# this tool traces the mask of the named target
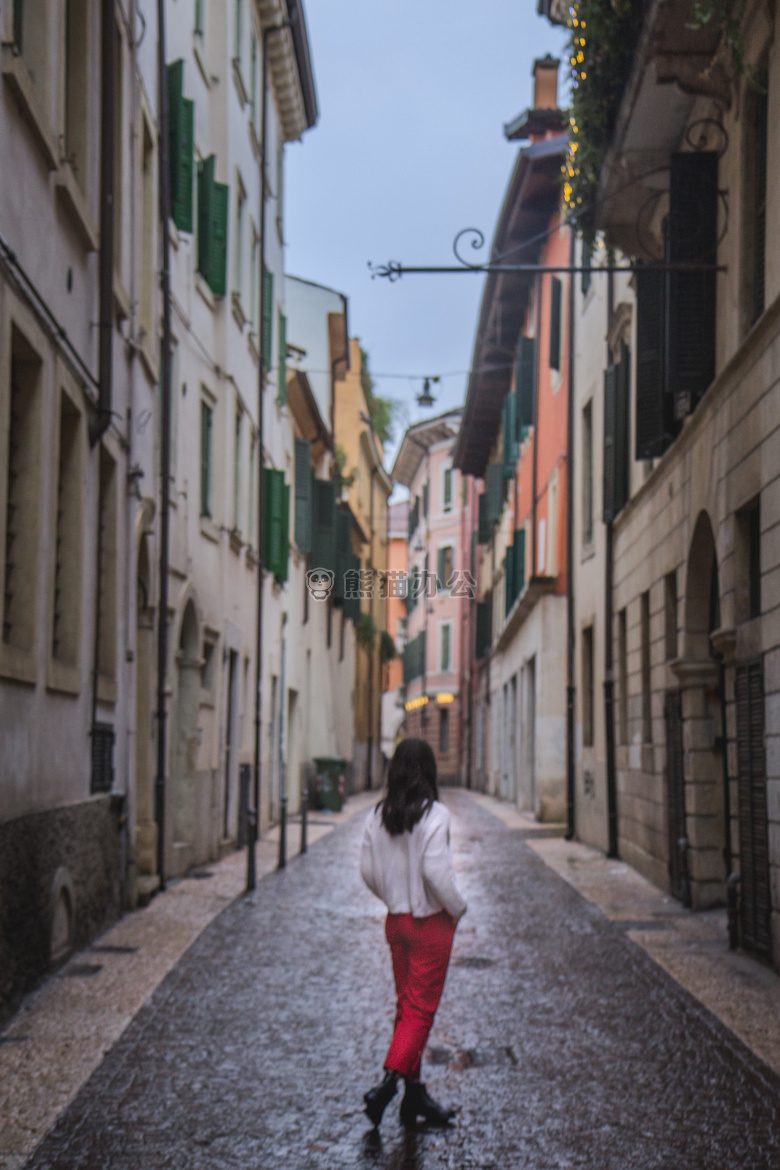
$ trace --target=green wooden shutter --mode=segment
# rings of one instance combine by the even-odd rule
[[[197,173],[198,185],[198,270],[208,282],[209,265],[211,255],[210,242],[210,228],[212,213],[211,207],[214,176],[215,156],[212,155],[198,163]]]
[[[13,41],[16,48],[20,54],[23,53],[24,4],[24,0],[13,0]]]
[[[446,569],[445,565],[446,549],[441,547],[437,552],[437,588],[444,588],[444,578]]]
[[[551,279],[551,305],[549,362],[551,369],[560,370],[561,362],[561,324],[562,302],[562,281],[554,275]]]
[[[515,530],[513,547],[514,551],[514,585],[517,597],[523,590],[526,582],[526,551],[525,547],[526,539],[526,532],[524,527]]]
[[[312,568],[318,568],[336,573],[338,569],[337,558],[335,485],[333,481],[315,479],[313,483],[313,505],[312,514],[313,518],[312,541]]]
[[[345,618],[356,623],[359,621],[361,610],[361,604],[359,595],[357,596],[352,596],[344,598],[344,614]],[[351,551],[347,554],[346,561],[346,572],[353,575],[360,572],[361,568],[360,556]]]
[[[352,517],[351,511],[347,508],[337,508],[336,515],[336,533],[337,561],[336,578],[334,588],[334,601],[340,602],[344,601],[345,593],[345,577],[350,565],[350,559],[352,555],[352,543],[351,539]]]
[[[422,496],[423,504],[423,516],[427,519],[429,512],[429,484],[427,481],[423,486],[423,492]]]
[[[508,546],[506,550],[504,561],[505,589],[505,615],[509,614],[516,596],[514,586],[514,551],[512,546]]]
[[[279,575],[282,582],[288,580],[289,562],[290,530],[290,508],[291,490],[290,485],[285,483],[283,489],[282,537],[282,570]]]
[[[621,359],[617,367],[615,409],[615,490],[614,504],[616,513],[624,508],[629,496],[629,446],[630,442],[629,431],[629,410],[631,371],[631,353],[624,341],[621,345]]]
[[[215,295],[224,296],[226,291],[227,277],[227,258],[229,199],[229,189],[227,185],[214,182],[212,192],[210,236],[210,255],[208,283]]]
[[[287,524],[285,520],[285,501],[289,504],[289,488],[285,492],[284,471],[268,468],[264,468],[264,562],[266,569],[280,579],[286,579],[287,559],[286,538]]]
[[[200,515],[210,517],[211,513],[211,460],[213,412],[206,402],[201,401],[201,421],[200,478]]]
[[[272,367],[273,329],[274,289],[274,281],[273,272],[264,268],[263,275],[262,302],[262,336],[261,343],[263,367],[266,372],[270,371]]]
[[[714,378],[715,356],[716,274],[714,269],[706,272],[696,271],[672,272],[668,274],[668,379],[676,418],[680,420],[694,409]],[[716,152],[688,152],[672,154],[670,162],[668,237],[668,258],[670,263],[715,265],[717,258],[718,182],[718,158]]]
[[[287,326],[287,317],[279,312],[278,319],[278,345],[279,349],[278,358],[278,377],[277,398],[280,403],[286,403],[287,366],[287,338],[286,334]]]
[[[534,424],[535,396],[535,338],[521,336],[518,340],[516,372],[516,386],[517,398],[516,415],[517,437],[518,441],[522,441],[526,431]]]
[[[172,220],[182,232],[193,232],[194,130],[194,102],[183,97],[183,85],[184,63],[181,59],[168,66],[169,138],[169,167]]]
[[[491,526],[499,521],[503,507],[503,466],[500,462],[488,465],[487,486],[487,494],[488,498],[487,513],[488,522]]]
[[[490,525],[488,519],[488,496],[486,490],[478,498],[478,520],[477,539],[479,544],[485,544],[489,542],[490,538]]]
[[[636,272],[637,329],[636,412],[635,457],[639,461],[660,456],[666,449],[679,429],[679,425],[674,418],[673,404],[668,388],[666,353],[666,275],[648,266]]]
[[[295,522],[294,533],[296,545],[301,553],[311,553],[312,541],[312,490],[313,480],[311,464],[311,443],[307,440],[295,438]]]
[[[226,185],[214,181],[215,156],[211,155],[198,165],[198,269],[215,295],[224,295],[226,287],[229,189]]]
[[[475,657],[480,660],[486,657],[492,641],[492,606],[490,600],[476,603],[476,618]]]
[[[519,453],[517,438],[517,398],[514,392],[509,392],[505,398],[502,414],[503,473],[505,478],[513,478]]]
[[[443,510],[449,510],[452,505],[452,479],[453,473],[451,467],[444,470],[443,481]]]

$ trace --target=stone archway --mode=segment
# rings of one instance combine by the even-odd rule
[[[686,569],[683,617],[683,655],[672,664],[680,685],[679,695],[682,720],[682,761],[684,820],[688,844],[687,868],[692,906],[699,909],[722,903],[725,898],[726,871],[724,858],[725,822],[723,743],[721,737],[722,719],[719,664],[713,650],[712,635],[720,628],[720,596],[719,573],[713,528],[708,514],[703,510],[697,519],[689,551]]]
[[[200,690],[200,673],[202,664],[200,627],[194,602],[191,596],[186,603],[181,621],[176,660],[176,705],[172,748],[171,823],[173,845],[172,872],[180,873],[187,869],[190,863],[195,834],[196,805],[196,776],[198,741],[198,721]]]
[[[148,536],[142,533],[138,548],[136,584],[137,592],[136,615],[135,774],[135,835],[139,898],[144,902],[157,886],[157,828],[154,803],[155,756],[154,749],[155,739],[153,718],[154,702],[154,611],[151,604],[152,583]]]

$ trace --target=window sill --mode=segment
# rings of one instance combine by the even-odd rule
[[[581,563],[587,562],[595,557],[595,545],[593,541],[590,541],[582,547],[580,559]]]
[[[246,549],[245,556],[247,567],[253,570],[259,565],[259,558],[257,552],[251,546],[247,546]]]
[[[219,544],[219,530],[210,516],[200,516],[200,529],[201,535],[215,544]]]
[[[251,118],[249,124],[250,141],[256,160],[259,161],[261,153],[261,146],[257,129],[255,125],[254,118]]]
[[[81,691],[81,674],[80,669],[77,665],[50,658],[47,667],[47,676],[46,685],[48,691],[77,696]]]
[[[247,339],[248,349],[255,365],[259,365],[260,355],[257,334],[251,330],[248,332]]]
[[[202,274],[196,271],[195,278],[195,287],[204,302],[213,313],[216,307],[216,301],[213,293]]]
[[[56,174],[55,185],[59,196],[70,217],[84,247],[87,252],[94,252],[98,250],[98,230],[90,215],[86,198],[78,184],[69,161],[64,161]]]
[[[117,701],[117,678],[102,674],[98,677],[97,697],[99,702],[114,705]]]
[[[249,321],[245,314],[242,306],[240,293],[234,291],[231,295],[231,300],[232,314],[240,330],[243,332],[244,328]]]
[[[159,368],[150,344],[150,336],[145,330],[139,335],[138,352],[145,370],[148,376],[153,383],[157,384],[159,380]]]
[[[36,662],[34,650],[27,651],[4,643],[0,645],[0,677],[35,686],[37,680]]]
[[[230,549],[237,555],[240,555],[244,543],[240,533],[237,529],[230,530],[229,539]]]
[[[113,290],[114,306],[117,317],[120,321],[129,319],[131,314],[131,305],[129,296],[125,289],[120,277],[115,271],[113,282]]]
[[[240,104],[242,109],[248,104],[249,98],[246,86],[242,75],[240,58],[232,57],[232,68],[233,78]]]
[[[208,72],[205,60],[204,38],[202,33],[193,33],[193,54],[204,83],[207,89],[211,89],[211,79]]]
[[[2,46],[2,72],[20,103],[23,112],[33,132],[50,171],[58,170],[59,156],[56,138],[45,115],[40,99],[23,58],[14,46],[6,44]]]

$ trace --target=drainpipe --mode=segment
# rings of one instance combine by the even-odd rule
[[[168,648],[169,519],[171,436],[171,321],[170,272],[170,188],[168,106],[165,24],[165,0],[158,0],[158,101],[159,123],[159,210],[162,233],[162,260],[161,283],[163,317],[162,326],[161,366],[160,533],[158,631],[157,742],[157,771],[155,783],[155,817],[157,828],[157,863],[161,890],[165,888],[165,789],[167,742],[167,707],[166,703]]]
[[[255,702],[253,807],[248,813],[247,850],[247,893],[256,888],[256,848],[260,824],[262,717],[262,676],[264,553],[263,547],[264,529],[264,431],[263,408],[266,371],[264,360],[263,330],[265,287],[265,214],[266,208],[265,185],[267,146],[267,128],[269,39],[271,35],[291,26],[288,20],[280,24],[263,29],[262,46],[262,96],[260,162],[259,246],[260,250],[259,279],[260,328],[258,372],[258,488],[257,492],[258,572],[256,628],[256,693]]]
[[[93,448],[99,444],[111,421],[112,393],[113,298],[114,246],[114,202],[115,164],[114,141],[115,89],[116,62],[115,57],[115,20],[113,3],[103,0],[101,18],[101,113],[99,299],[98,399],[95,413],[91,415],[89,423],[89,440]],[[102,501],[100,455],[98,451],[97,462],[97,483],[96,552],[91,731],[93,758],[97,723],[101,629],[101,574],[103,554],[103,533],[100,514]]]
[[[605,581],[604,677],[604,706],[607,780],[608,857],[615,858],[619,856],[618,835],[617,786],[615,750],[614,705],[613,603],[614,564],[613,559],[613,523],[611,519],[606,522]],[[614,308],[614,275],[610,270],[607,277],[608,285],[608,330],[611,325]],[[608,345],[607,360],[609,368],[613,365],[612,352]]]
[[[567,651],[566,656],[567,684],[566,739],[566,798],[567,812],[566,839],[573,839],[576,831],[575,805],[576,793],[575,748],[575,654],[574,569],[574,471],[575,464],[574,445],[575,374],[575,275],[569,272],[568,337],[567,452],[567,518],[566,541],[567,587]],[[570,223],[570,265],[573,270],[575,263],[575,230]]]

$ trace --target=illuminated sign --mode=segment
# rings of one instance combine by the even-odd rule
[[[405,709],[407,712],[415,710],[425,706],[428,704],[429,700],[427,694],[410,700],[405,703]]]
[[[437,700],[438,704],[443,705],[450,704],[454,702],[455,698],[454,694],[450,693],[441,693],[437,695]]]

